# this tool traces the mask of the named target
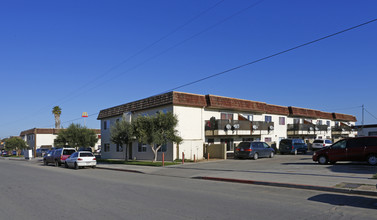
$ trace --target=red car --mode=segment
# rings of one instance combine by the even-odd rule
[[[328,147],[322,149],[314,152],[313,157],[313,161],[317,161],[321,164],[326,164],[329,162],[333,164],[339,161],[367,161],[371,165],[377,165],[377,136],[369,136],[367,137],[363,137],[349,138],[341,140]]]

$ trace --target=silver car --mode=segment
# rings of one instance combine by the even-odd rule
[[[312,148],[315,149],[321,149],[325,147],[331,146],[332,145],[332,141],[328,139],[317,139],[316,141],[315,139],[312,145]]]
[[[67,158],[64,163],[66,168],[73,168],[78,169],[81,167],[90,167],[95,168],[97,163],[96,160],[96,158],[91,152],[87,151],[80,151],[74,153]]]

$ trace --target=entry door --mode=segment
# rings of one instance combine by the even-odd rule
[[[132,150],[133,146],[132,148],[132,143],[128,145],[128,149],[129,155],[128,153],[128,158],[132,160],[133,159],[132,157],[133,155],[132,154]]]

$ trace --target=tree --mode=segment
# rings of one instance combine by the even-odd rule
[[[110,138],[113,143],[123,146],[123,145],[127,145],[126,146],[125,152],[127,152],[127,148],[128,144],[130,147],[131,145],[133,134],[133,124],[129,122],[125,121],[124,117],[121,121],[117,121],[111,128],[111,136]],[[127,156],[125,156],[125,160],[127,160]]]
[[[92,130],[82,126],[79,124],[74,124],[72,123],[67,129],[63,129],[59,132],[57,137],[54,141],[54,145],[58,147],[62,147],[66,145],[76,148],[77,151],[79,147],[94,147],[98,140],[96,133]]]
[[[61,121],[60,123],[61,108],[58,106],[54,106],[52,110],[53,115],[54,113],[55,121],[55,128],[59,129],[60,127],[60,125]]]
[[[156,115],[150,116],[139,116],[133,123],[134,129],[134,134],[140,143],[149,144],[154,154],[154,158],[153,162],[157,160],[157,154],[158,150],[162,147],[162,145],[166,144],[170,142],[176,143],[180,143],[183,139],[177,135],[177,130],[174,130],[178,123],[178,119],[173,113],[169,112],[165,114],[159,111]]]
[[[5,144],[5,148],[8,152],[9,151],[15,150],[17,153],[18,156],[18,151],[22,149],[26,149],[27,147],[27,146],[26,142],[22,139],[18,137],[12,137],[8,139],[6,139]]]

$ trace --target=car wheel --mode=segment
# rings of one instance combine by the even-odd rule
[[[318,163],[324,165],[328,163],[328,161],[326,157],[327,156],[319,156],[318,161]]]
[[[270,158],[273,158],[274,156],[274,152],[271,152],[270,154]]]
[[[55,164],[55,166],[58,167],[59,165],[58,161],[56,159]]]
[[[307,151],[304,151],[303,154],[306,155],[307,153]]]
[[[77,170],[79,169],[79,165],[78,167],[77,163],[74,164],[74,169]]]
[[[375,155],[369,155],[367,159],[367,162],[371,165],[376,165],[377,163],[377,156]]]
[[[47,160],[44,160],[44,165],[46,165],[47,167],[48,164]]]
[[[253,157],[254,160],[257,160],[259,157],[258,153],[255,153]]]
[[[65,169],[66,168],[68,168],[68,165],[66,161],[64,164]]]

